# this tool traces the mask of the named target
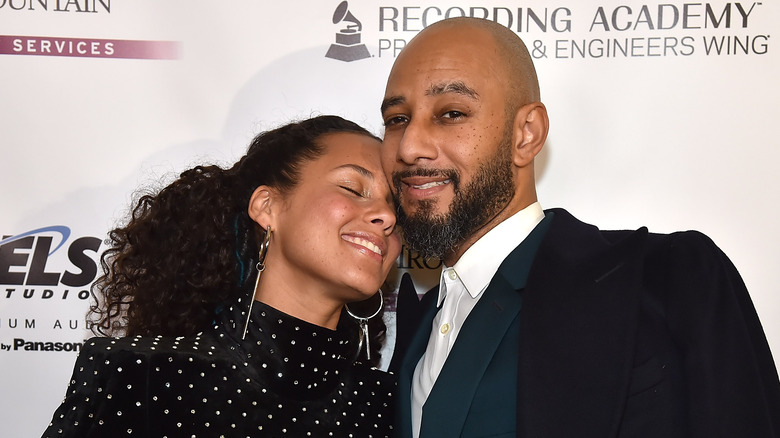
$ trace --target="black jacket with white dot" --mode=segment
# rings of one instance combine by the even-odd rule
[[[392,436],[394,375],[351,361],[355,347],[340,330],[333,331],[294,318],[256,301],[246,339],[240,339],[245,312],[237,308],[224,309],[211,330],[192,337],[159,337],[94,338],[86,342],[77,360],[65,398],[42,437],[378,437]]]

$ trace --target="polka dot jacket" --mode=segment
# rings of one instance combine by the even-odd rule
[[[171,338],[157,337],[95,338],[86,342],[79,356],[64,400],[55,413],[43,437],[358,437],[386,437],[392,435],[394,375],[351,361],[355,348],[339,330],[333,331],[295,318],[255,301],[246,339],[241,339],[244,312],[235,307],[224,310],[212,329],[192,337]]]

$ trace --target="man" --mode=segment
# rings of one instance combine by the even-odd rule
[[[507,28],[486,20],[460,18],[442,21],[425,28],[399,53],[388,79],[382,112],[386,128],[382,155],[383,167],[394,188],[405,239],[412,248],[444,261],[440,285],[425,295],[416,311],[399,303],[398,343],[391,367],[399,376],[397,431],[400,437],[780,437],[780,383],[764,334],[739,274],[723,253],[704,235],[694,232],[654,235],[643,228],[636,231],[601,231],[560,209],[542,211],[536,198],[533,161],[545,142],[549,124],[531,59],[521,40]]]

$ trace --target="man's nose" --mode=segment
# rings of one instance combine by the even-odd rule
[[[423,160],[434,160],[438,157],[438,152],[434,142],[434,138],[431,134],[430,129],[430,122],[418,119],[414,119],[409,122],[400,139],[397,154],[397,158],[399,161],[409,165],[418,164]]]

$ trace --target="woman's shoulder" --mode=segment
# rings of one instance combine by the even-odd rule
[[[220,343],[214,334],[209,331],[190,336],[171,337],[161,336],[96,337],[85,340],[79,356],[101,357],[109,357],[117,359],[141,356],[180,355],[209,357],[217,355],[221,350]]]
[[[133,435],[152,436],[148,431],[162,426],[150,420],[152,414],[159,416],[163,409],[168,409],[188,395],[193,395],[192,384],[208,382],[211,388],[223,382],[222,377],[231,371],[236,360],[224,353],[230,348],[220,347],[219,336],[210,333],[184,337],[142,336],[120,337],[95,337],[85,341],[77,359],[63,402],[54,415],[50,426],[44,436],[125,436],[134,431]],[[153,405],[162,408],[153,411],[149,410]]]

